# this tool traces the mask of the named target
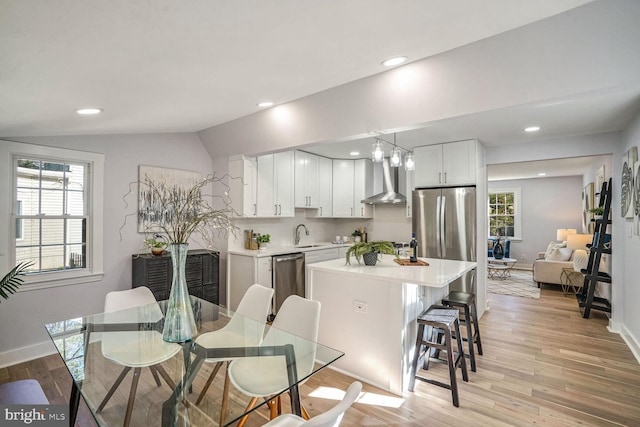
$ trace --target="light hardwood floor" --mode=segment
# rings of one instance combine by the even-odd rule
[[[607,331],[608,320],[604,314],[596,312],[588,319],[582,319],[574,296],[563,296],[559,289],[543,286],[540,300],[489,294],[490,308],[480,321],[484,355],[478,358],[477,373],[470,372],[470,382],[460,382],[460,409],[451,406],[450,391],[418,381],[415,392],[401,398],[364,384],[365,398],[354,404],[345,417],[342,426],[526,426],[531,425],[566,426],[640,426],[640,367],[621,338]],[[35,378],[39,380],[52,403],[66,403],[70,387],[70,378],[59,357],[53,355],[0,370],[0,383],[23,378]],[[326,368],[302,385],[303,402],[312,416],[329,409],[336,401],[308,396],[322,386],[345,390],[353,379]],[[77,425],[88,426],[96,425],[82,403]],[[264,409],[251,417],[248,425],[259,426],[266,422],[268,414]],[[446,377],[446,366],[433,365],[428,374]]]

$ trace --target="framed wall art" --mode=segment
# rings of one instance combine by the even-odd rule
[[[152,192],[148,190],[151,183],[160,189],[160,197],[162,197],[162,193],[168,194],[169,192],[178,193],[191,188],[202,178],[201,174],[197,172],[141,165],[139,166],[138,191],[138,213],[137,218],[138,228],[138,232],[142,233],[158,231],[157,224],[162,223],[167,216],[172,214],[164,203],[156,199],[158,192]]]
[[[594,215],[589,211],[595,207],[594,202],[594,183],[589,183],[582,191],[582,234],[592,234],[594,229],[594,224],[591,220],[593,219]]]
[[[637,147],[631,147],[622,157],[621,188],[621,216],[624,218],[633,218],[635,209],[634,192],[634,171],[633,169],[635,164],[638,160]]]

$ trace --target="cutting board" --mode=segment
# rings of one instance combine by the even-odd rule
[[[403,266],[427,266],[430,265],[426,262],[418,259],[417,262],[412,262],[411,263],[409,259],[403,259],[395,258],[394,261],[398,264],[402,265]]]

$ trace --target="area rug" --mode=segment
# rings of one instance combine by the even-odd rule
[[[532,278],[532,272],[524,270],[510,270],[511,276],[503,280],[497,279],[487,279],[487,292],[495,294],[509,295],[539,299],[540,297],[540,290]]]

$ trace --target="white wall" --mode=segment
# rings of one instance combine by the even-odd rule
[[[612,239],[612,255],[614,272],[621,272],[618,276],[614,275],[612,289],[614,306],[623,305],[624,309],[620,316],[614,316],[614,329],[618,329],[625,340],[633,350],[637,359],[640,360],[640,311],[637,304],[640,300],[640,248],[640,238],[631,234],[633,220],[620,218],[620,194],[619,190],[621,171],[620,162],[621,156],[616,156],[614,163],[614,182],[613,186],[615,207],[612,212],[614,232]],[[623,133],[620,153],[625,153],[631,147],[640,147],[640,112]]]
[[[138,180],[138,165],[142,164],[197,171],[208,174],[212,171],[211,159],[196,134],[165,134],[160,135],[91,136],[28,138],[32,143],[101,153],[105,153],[104,206],[104,280],[94,283],[20,292],[2,302],[0,312],[0,366],[15,363],[16,358],[25,357],[32,358],[40,356],[36,352],[53,352],[55,348],[50,343],[43,326],[46,323],[102,311],[105,294],[110,291],[131,288],[131,255],[142,250],[143,235],[137,233],[135,217],[129,218],[120,238],[118,232],[127,214],[137,210],[137,196],[135,192],[129,200],[129,210],[125,209],[123,195],[129,190],[129,183]],[[8,271],[8,257],[5,253],[0,258],[0,272]],[[7,229],[8,223],[4,222],[0,227],[0,236],[10,236]],[[10,181],[11,170],[1,170],[1,179]],[[11,200],[11,194],[0,194],[3,205]],[[22,352],[14,350],[33,345],[37,346]],[[19,140],[27,142],[27,137]]]
[[[561,228],[574,228],[581,232],[581,192],[583,187],[581,176],[546,178],[501,181],[490,181],[488,187],[490,191],[496,188],[521,188],[522,240],[512,240],[510,244],[510,256],[518,260],[518,266],[530,268],[538,252],[545,250],[549,242],[556,240],[556,229]]]

